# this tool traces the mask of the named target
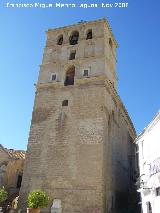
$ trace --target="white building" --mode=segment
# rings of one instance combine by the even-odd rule
[[[142,212],[145,213],[160,213],[160,110],[151,122],[138,137],[136,140],[137,146],[137,154],[139,157],[139,167],[140,173],[138,182],[139,184],[139,188],[138,190],[141,194],[142,208]]]

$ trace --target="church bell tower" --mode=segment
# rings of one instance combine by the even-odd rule
[[[116,182],[117,167],[114,163],[117,157],[127,159],[129,142],[128,135],[133,139],[135,135],[134,129],[126,111],[117,94],[116,55],[117,44],[108,23],[105,19],[88,22],[81,22],[77,24],[54,29],[47,30],[47,39],[42,62],[40,69],[38,81],[36,85],[36,92],[31,124],[28,147],[20,196],[20,206],[22,209],[27,205],[25,203],[28,192],[35,189],[40,189],[46,192],[50,198],[50,203],[47,209],[42,210],[42,212],[49,212],[52,205],[59,202],[59,212],[66,213],[108,213],[114,208],[116,191],[125,192],[128,190],[125,184],[129,183],[128,177],[123,178],[119,166],[119,183]],[[117,155],[118,149],[121,154]]]

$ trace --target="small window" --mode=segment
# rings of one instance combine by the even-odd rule
[[[62,106],[68,106],[68,100],[65,100],[62,102]]]
[[[56,81],[57,75],[56,74],[52,74],[51,76],[51,80],[54,81]]]
[[[159,187],[157,188],[156,189],[156,196],[160,196],[160,187]]]
[[[63,35],[59,36],[59,37],[57,41],[57,45],[62,45],[63,43]]]
[[[85,69],[87,70],[84,70],[83,75],[84,77],[88,77],[89,75],[89,70]]]
[[[112,49],[112,41],[110,37],[109,39],[109,44]]]
[[[71,35],[69,40],[70,44],[70,45],[74,45],[78,43],[79,36],[79,32],[77,31],[76,31],[71,34],[73,35]]]
[[[92,39],[92,30],[88,30],[86,38],[86,40],[91,39]]]
[[[76,51],[72,51],[70,54],[69,60],[74,60],[75,59]]]

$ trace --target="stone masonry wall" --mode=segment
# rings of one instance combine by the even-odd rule
[[[103,19],[92,22],[86,22],[74,25],[47,31],[47,40],[39,75],[33,112],[24,172],[21,191],[20,192],[19,207],[25,212],[26,204],[26,200],[28,192],[34,189],[41,189],[47,192],[50,197],[50,202],[48,207],[41,212],[50,212],[50,208],[54,199],[60,199],[62,202],[62,213],[115,213],[121,196],[124,202],[131,182],[128,173],[130,167],[128,157],[130,153],[129,145],[130,139],[135,137],[135,131],[130,119],[116,91],[117,78],[115,69],[116,65],[116,49],[117,45],[107,21]],[[75,70],[74,85],[64,86],[67,70],[73,66]],[[74,31],[79,31],[79,39],[77,45],[70,45],[69,42],[70,37]],[[92,29],[93,39],[86,40],[86,31]],[[57,45],[57,40],[59,35],[63,35],[63,45]],[[77,52],[74,60],[69,60],[69,55],[73,50]],[[89,72],[89,76],[83,76],[83,72],[86,68]],[[51,81],[51,75],[56,73],[56,81]],[[68,100],[68,106],[62,106],[63,100]]]
[[[103,143],[104,139],[103,118],[103,114],[101,107],[103,104],[103,99],[104,87],[100,86],[92,86],[85,85],[84,87],[72,89],[72,87],[63,89],[63,94],[60,88],[53,92],[53,90],[40,90],[37,94],[33,114],[32,123],[26,160],[25,174],[24,175],[23,184],[21,193],[26,193],[33,189],[44,189],[50,195],[51,199],[57,198],[62,200],[63,209],[64,213],[69,213],[78,211],[83,213],[94,212],[103,212]],[[63,98],[68,99],[68,106],[62,107]]]

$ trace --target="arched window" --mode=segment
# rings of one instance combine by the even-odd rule
[[[71,35],[69,40],[70,44],[70,45],[74,45],[78,43],[79,36],[79,32],[78,31],[74,31]]]
[[[109,39],[109,44],[112,49],[112,41],[110,37]]]
[[[17,178],[17,182],[16,187],[19,188],[21,187],[22,178],[22,174],[19,174]]]
[[[57,44],[58,45],[62,45],[63,43],[63,35],[61,35],[58,37]]]
[[[74,85],[74,80],[75,72],[75,68],[73,65],[71,68],[70,67],[66,73],[66,76],[64,84],[66,86],[70,85]]]
[[[91,39],[92,39],[92,30],[91,29],[87,31],[86,40]]]

